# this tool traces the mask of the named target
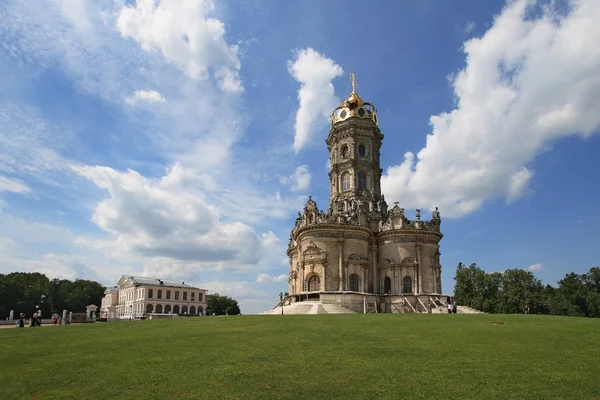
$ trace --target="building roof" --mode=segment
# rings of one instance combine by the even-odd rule
[[[185,288],[201,290],[199,288],[186,284],[183,282],[176,282],[164,280],[156,278],[135,276],[124,276],[130,281],[137,285],[144,285],[159,286],[181,288]]]
[[[105,292],[105,293],[110,292],[118,292],[119,290],[120,289],[116,286],[111,286],[113,287],[106,287]]]

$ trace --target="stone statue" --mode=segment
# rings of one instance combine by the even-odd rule
[[[10,310],[9,316],[9,320],[12,321],[14,318],[14,310]]]
[[[387,215],[387,204],[385,200],[384,195],[382,195],[381,198],[378,203],[378,212],[383,213],[381,214]]]
[[[416,209],[416,220],[419,221],[420,221],[421,216],[420,213],[421,210],[420,209]]]
[[[438,207],[436,207],[434,211],[432,213],[432,219],[439,219],[440,217],[439,210],[438,212]]]

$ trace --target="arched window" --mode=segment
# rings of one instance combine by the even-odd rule
[[[342,175],[342,185],[343,191],[351,190],[350,189],[350,175],[348,172],[344,172]]]
[[[412,293],[412,281],[411,277],[407,276],[406,275],[403,279],[403,293]]]
[[[187,306],[182,306],[182,314],[187,314],[188,308],[187,310]]]
[[[358,189],[367,189],[367,180],[366,173],[362,171],[359,171],[357,175],[357,185]]]
[[[189,314],[192,315],[196,315],[196,310],[195,306],[190,306]]]
[[[384,282],[384,294],[388,294],[391,293],[391,282],[392,284],[390,277],[385,277]]]
[[[159,314],[161,314],[163,310],[162,309],[162,305],[158,304],[160,305],[156,305],[155,312]]]
[[[308,291],[311,292],[316,291],[320,291],[320,278],[318,275],[314,275],[310,277],[308,281]]]
[[[146,308],[146,312],[148,313],[152,313],[153,311],[153,306],[152,304],[148,304]]]
[[[364,157],[366,156],[366,150],[365,146],[361,144],[361,145],[358,146],[358,152],[359,156]]]
[[[180,305],[175,305],[173,308],[173,313],[175,314],[179,314],[180,309],[179,306]]]
[[[348,146],[344,146],[342,149],[342,158],[348,158],[349,156],[349,150]]]
[[[164,311],[166,313],[171,313],[171,307],[170,305],[166,305]]]
[[[357,275],[355,274],[351,274],[349,277],[349,290],[352,291],[358,292],[359,290],[359,279]]]
[[[198,315],[204,315],[203,309],[202,307],[198,307]]]

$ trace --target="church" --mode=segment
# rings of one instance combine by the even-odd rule
[[[298,303],[316,303],[332,310],[331,305],[356,312],[446,312],[445,297],[442,297],[440,255],[439,243],[443,236],[440,230],[441,218],[437,207],[429,220],[423,219],[417,208],[415,220],[408,219],[396,201],[390,209],[381,190],[380,151],[384,137],[378,126],[377,111],[373,104],[363,101],[356,91],[355,75],[351,72],[352,92],[331,114],[331,126],[326,142],[330,157],[330,197],[326,210],[321,210],[311,196],[298,215],[291,233],[287,253],[289,257],[289,295],[282,302],[287,308]]]

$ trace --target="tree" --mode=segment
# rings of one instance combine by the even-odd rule
[[[466,305],[473,306],[482,302],[483,281],[485,274],[480,268],[478,268],[476,263],[472,263],[468,268],[460,262],[457,267],[454,279],[456,281],[455,285],[454,296],[456,303]]]
[[[490,313],[522,313],[528,304],[532,313],[574,316],[600,317],[600,267],[594,267],[586,274],[569,273],[559,282],[557,289],[549,285],[544,286],[530,271],[519,269],[508,269],[503,272],[486,273],[474,263],[467,267],[463,264],[459,263],[456,270],[455,278],[455,299],[457,303],[469,306]]]
[[[226,296],[222,296],[217,293],[213,294],[206,295],[207,310],[206,311],[207,315],[212,315],[213,313],[216,315],[239,315],[241,312],[237,301],[231,298]]]
[[[541,281],[538,279],[529,271],[521,269],[507,269],[502,275],[502,283],[505,309],[504,310],[505,313],[520,313],[524,312],[525,306],[529,305],[532,312],[536,312],[541,299],[542,287]]]
[[[87,280],[79,280],[73,281],[55,279],[50,281],[43,273],[25,273],[17,272],[4,275],[0,273],[0,318],[7,318],[11,309],[16,317],[22,312],[30,316],[40,307],[43,316],[48,317],[53,313],[61,313],[65,309],[77,312],[85,312],[85,306],[92,304],[100,305],[105,289],[100,283]]]

